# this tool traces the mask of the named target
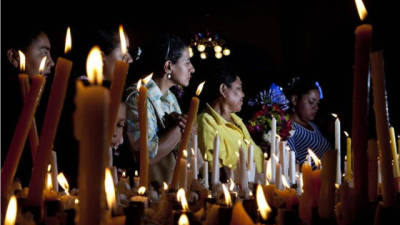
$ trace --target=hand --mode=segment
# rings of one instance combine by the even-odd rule
[[[181,114],[183,115],[179,115],[179,122],[178,126],[180,127],[182,133],[184,132],[187,122],[187,115],[185,114]]]

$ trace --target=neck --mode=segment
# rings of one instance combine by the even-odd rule
[[[155,78],[153,79],[154,81],[160,89],[163,94],[166,94],[167,92],[174,84],[171,80],[166,78],[166,76],[163,76],[159,78]]]
[[[303,126],[304,127],[308,127],[310,126],[308,122],[308,121],[302,119],[295,113],[293,113],[292,116],[291,116],[294,121],[299,124]]]
[[[215,100],[210,106],[225,119],[228,121],[232,121],[231,112],[232,114],[232,112],[227,105],[222,102],[218,100]]]

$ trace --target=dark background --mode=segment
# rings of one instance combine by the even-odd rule
[[[341,120],[342,128],[351,134],[354,49],[354,29],[361,24],[354,1],[348,0],[312,0],[310,1],[264,1],[219,3],[208,1],[199,1],[179,3],[165,2],[159,3],[130,1],[84,2],[69,4],[63,1],[51,2],[2,2],[2,55],[4,59],[7,42],[7,32],[15,30],[15,26],[19,25],[20,29],[31,24],[42,24],[49,28],[53,59],[63,55],[65,32],[67,26],[71,26],[73,43],[77,43],[88,27],[106,24],[124,24],[129,34],[133,47],[137,47],[156,34],[164,31],[176,33],[186,38],[192,37],[195,33],[204,32],[218,33],[226,42],[231,51],[231,55],[220,60],[210,57],[206,60],[201,60],[196,54],[192,59],[196,72],[181,101],[183,109],[186,109],[195,88],[206,76],[208,71],[221,61],[226,61],[233,64],[243,80],[246,97],[252,97],[262,89],[268,89],[272,81],[284,87],[291,78],[296,75],[309,76],[320,82],[325,97],[321,102],[317,121],[323,130],[327,127],[330,113],[334,112],[338,114]],[[396,106],[396,98],[399,94],[395,80],[400,71],[398,65],[399,61],[398,50],[400,38],[398,33],[399,19],[395,17],[395,4],[377,0],[364,2],[369,13],[366,22],[373,24],[373,50],[383,50],[385,59],[385,73],[389,107],[390,122],[399,133],[399,110]],[[3,106],[8,102],[15,96],[6,96],[3,88],[6,84],[2,82],[2,111],[7,109]],[[251,113],[245,106],[241,116],[247,121]],[[131,66],[129,81],[137,81],[133,74],[135,68]],[[87,55],[87,52],[79,52],[73,45],[73,55]],[[374,136],[373,119],[370,124],[370,136]],[[2,59],[2,81],[4,74],[5,61]],[[85,71],[75,71],[80,75]],[[2,146],[2,152],[7,151]]]

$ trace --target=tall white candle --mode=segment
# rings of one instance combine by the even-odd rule
[[[198,166],[197,153],[197,149],[193,149],[192,147],[191,161],[193,166],[193,179],[196,180],[198,179]]]
[[[254,155],[254,146],[250,144],[249,147],[248,151],[247,168],[249,176],[249,182],[254,182],[255,175],[255,171]]]
[[[51,159],[52,171],[52,179],[53,187],[54,191],[58,192],[59,188],[57,178],[58,172],[57,155],[55,151],[52,151]]]
[[[203,172],[204,182],[204,186],[207,190],[209,188],[209,184],[208,179],[209,181],[208,177],[209,179],[208,174],[208,169],[209,165],[208,163],[207,156],[206,154],[204,159],[203,166]]]
[[[239,151],[240,157],[240,161],[239,168],[240,168],[239,172],[239,176],[241,191],[243,191],[243,193],[247,193],[248,191],[248,178],[246,162],[246,157],[244,149],[240,146]]]
[[[276,166],[275,184],[278,189],[281,190],[283,189],[282,180],[281,178],[282,172],[281,168],[280,163],[277,163]]]
[[[213,186],[219,183],[219,157],[220,141],[218,133],[217,133],[214,140],[214,144],[213,159],[213,166],[212,177],[212,181],[211,181]]]
[[[271,155],[275,154],[276,153],[275,149],[276,151],[276,142],[275,144],[276,136],[276,119],[274,118],[272,118],[271,125]]]
[[[291,151],[289,152],[290,170],[290,180],[291,184],[295,184],[296,180],[296,168],[295,159],[296,161],[295,156],[295,151]]]
[[[342,172],[341,171],[341,154],[340,137],[341,136],[340,131],[341,129],[340,122],[339,118],[336,118],[335,123],[335,148],[337,151],[337,164],[336,169],[337,167],[336,179],[336,183],[340,185],[341,183]]]

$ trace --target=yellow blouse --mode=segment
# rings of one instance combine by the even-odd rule
[[[214,144],[215,134],[217,131],[220,139],[220,150],[219,157],[221,166],[223,165],[227,167],[231,164],[232,168],[236,168],[239,157],[239,145],[238,140],[240,140],[242,145],[247,153],[248,148],[245,144],[245,140],[249,141],[254,147],[254,160],[256,164],[257,172],[261,173],[262,169],[262,163],[263,157],[262,150],[255,144],[241,118],[233,113],[231,115],[234,123],[227,121],[209,105],[207,103],[205,111],[198,115],[198,141],[199,147],[203,154],[207,154],[207,158],[209,162],[209,165],[212,165]]]

